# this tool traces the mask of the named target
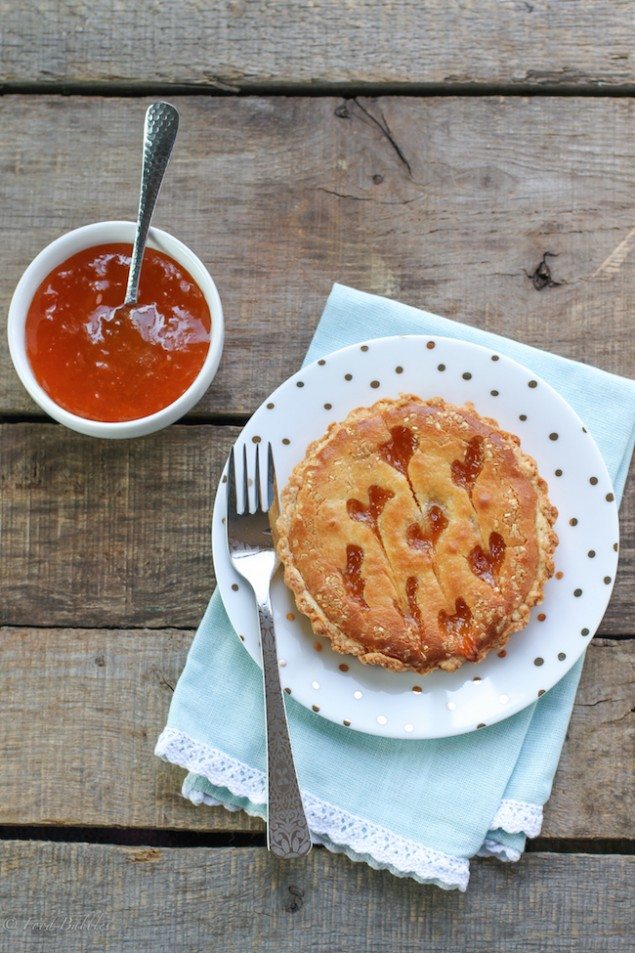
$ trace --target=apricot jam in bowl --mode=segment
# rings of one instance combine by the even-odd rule
[[[14,293],[9,310],[8,329],[10,353],[19,378],[34,401],[55,420],[80,433],[105,438],[137,437],[160,429],[180,418],[200,400],[216,374],[223,348],[224,326],[221,302],[215,284],[202,262],[182,243],[160,229],[150,228],[142,269],[137,303],[123,307],[135,227],[133,222],[115,221],[91,224],[65,234],[43,249],[24,272]]]

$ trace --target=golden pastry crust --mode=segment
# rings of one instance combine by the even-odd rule
[[[534,460],[522,451],[518,437],[500,430],[496,421],[479,416],[470,403],[460,408],[437,398],[426,401],[410,394],[353,410],[343,422],[332,424],[321,438],[310,445],[282,493],[280,513],[276,525],[277,548],[285,569],[285,580],[316,633],[328,637],[336,651],[357,656],[364,663],[425,674],[436,668],[452,671],[468,660],[479,661],[492,649],[503,647],[511,634],[527,625],[531,608],[542,600],[545,581],[553,574],[553,554],[558,541],[552,528],[557,516]]]

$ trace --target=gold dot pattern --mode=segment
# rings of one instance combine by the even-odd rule
[[[604,560],[602,547],[585,551],[587,558],[601,564]],[[603,481],[591,471],[592,475],[586,478],[589,486],[596,487]],[[564,429],[560,433],[554,430],[548,434],[549,441],[554,442],[558,441],[562,434],[567,435]],[[613,492],[605,492],[605,485],[600,499],[604,498],[608,503],[612,503],[616,500]],[[576,599],[580,600],[584,593],[581,585],[569,591]],[[366,378],[368,386],[375,390],[382,386],[382,381],[375,378],[370,381]],[[591,634],[590,628],[586,626],[578,630],[582,639],[588,639]],[[265,436],[253,435],[250,440],[256,445],[268,437],[264,430]],[[404,732],[413,733],[416,727],[411,723],[407,723],[401,726]],[[472,371],[461,371],[459,366],[459,371],[464,380],[472,380],[473,376]],[[376,722],[381,725],[391,720],[384,715],[375,715]],[[544,623],[547,618],[547,613],[541,612],[534,616],[538,622]],[[567,653],[560,651],[555,656],[559,662],[567,661]],[[564,470],[559,467],[552,471],[555,477],[560,478],[564,477]],[[589,532],[589,520],[584,520],[582,539],[586,541],[584,534]],[[613,576],[607,574],[602,577],[604,584],[608,586],[613,581]],[[570,517],[568,522],[571,527],[577,527],[579,523],[578,517]],[[273,411],[276,407],[276,403],[269,401],[263,407],[268,411]],[[544,665],[544,659],[538,655],[534,660],[534,665],[539,667]],[[349,667],[346,663],[342,663],[337,666],[340,672],[345,673],[349,671]],[[500,397],[500,390],[493,388],[489,390],[490,397]],[[328,401],[323,404],[324,411],[333,411],[333,403]],[[411,690],[414,695],[422,694],[422,686],[413,686]],[[320,642],[314,642],[315,652],[322,652],[324,645]],[[404,374],[404,369],[400,364],[394,367],[394,374]],[[520,422],[526,422],[528,418],[528,413],[522,413],[517,415]],[[538,386],[538,381],[533,380],[528,382],[528,387],[535,390]],[[439,373],[446,372],[446,364],[435,365]],[[346,727],[350,727],[352,722],[348,719],[344,719],[339,722]],[[564,574],[560,569],[555,575],[556,580],[564,579]],[[617,542],[609,545],[613,552],[617,553],[619,548]],[[286,613],[288,621],[295,621],[295,613]],[[436,347],[435,342],[427,342],[426,346],[430,351]],[[286,446],[291,445],[291,438],[282,438],[282,443]],[[345,380],[352,381],[355,373],[347,372]],[[328,362],[324,359],[320,359],[317,363],[319,367],[324,367]],[[499,355],[490,355],[491,362],[496,362],[500,360]],[[498,654],[500,658],[506,658],[507,652],[503,648]],[[474,676],[472,680],[475,684],[482,682],[481,676]],[[299,389],[305,387],[305,381],[294,382]],[[541,688],[537,692],[538,699],[545,694],[545,689]],[[239,586],[235,582],[232,586],[232,592],[239,592]],[[368,345],[364,345],[359,349],[364,353],[368,352]],[[291,686],[285,686],[284,690],[286,694],[291,694]],[[279,659],[280,668],[285,667],[286,663],[284,659]],[[222,475],[222,483],[227,484],[227,475]],[[477,727],[481,728],[486,726],[486,722],[480,722]],[[313,706],[311,710],[319,712],[319,706]],[[307,377],[306,385],[310,388],[311,382]],[[570,481],[575,474],[569,473],[568,478]],[[245,641],[245,635],[239,635],[241,641]],[[356,693],[354,698],[360,698],[362,693]],[[484,554],[488,552],[487,547],[483,547]],[[447,710],[454,710],[448,703]],[[439,356],[446,356],[442,347],[442,352]],[[508,696],[499,696],[502,705],[502,699]],[[582,427],[583,432],[587,433],[586,428]],[[271,415],[274,421],[277,415]],[[353,366],[350,371],[356,372]],[[223,516],[221,522],[226,522]],[[416,725],[418,732],[420,726]],[[580,580],[584,586],[584,581]]]

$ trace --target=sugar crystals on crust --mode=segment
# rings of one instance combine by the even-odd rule
[[[454,670],[466,661],[480,661],[491,649],[503,647],[511,634],[527,625],[531,608],[542,600],[544,583],[553,574],[553,554],[558,540],[552,528],[557,515],[533,459],[521,450],[518,437],[500,430],[495,421],[481,417],[470,404],[459,408],[437,398],[425,401],[411,394],[354,410],[311,445],[283,491],[276,529],[278,551],[285,568],[285,580],[316,633],[328,637],[336,651],[357,656],[364,663],[425,674],[436,668]]]

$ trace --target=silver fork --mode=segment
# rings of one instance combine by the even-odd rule
[[[271,579],[278,564],[268,516],[270,508],[277,505],[273,456],[270,443],[267,446],[266,496],[262,496],[259,460],[259,445],[256,446],[254,482],[255,492],[255,510],[250,512],[248,482],[247,451],[243,444],[243,482],[237,490],[235,456],[233,447],[229,458],[227,492],[227,534],[229,554],[234,568],[252,587],[257,604],[263,665],[268,781],[268,809],[267,846],[277,857],[286,858],[304,856],[311,848],[311,838],[303,806],[294,764],[281,688],[270,594]]]

